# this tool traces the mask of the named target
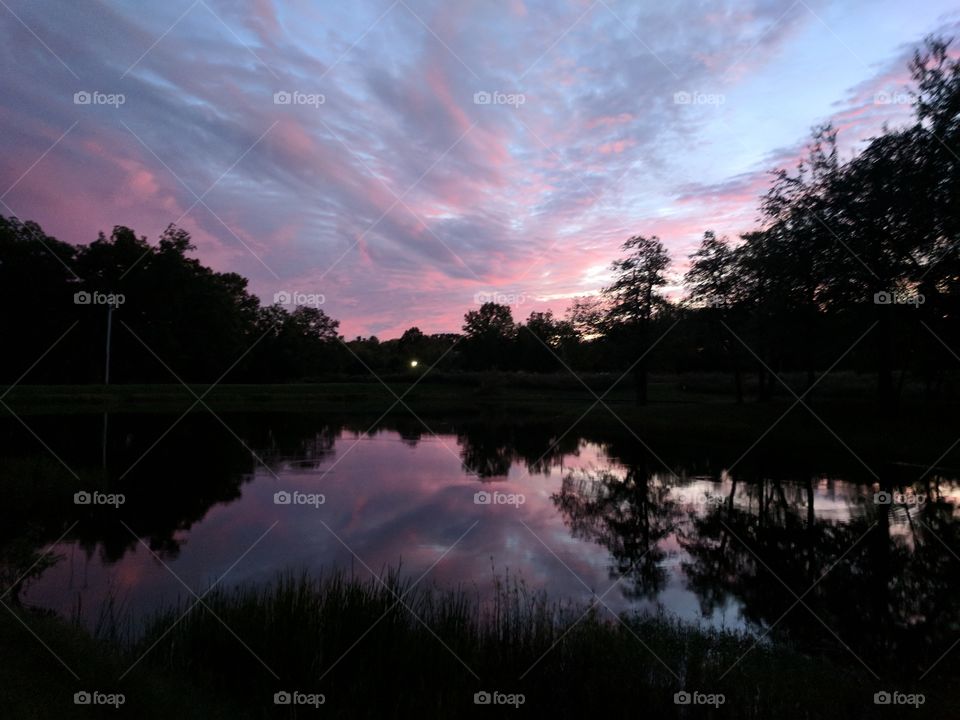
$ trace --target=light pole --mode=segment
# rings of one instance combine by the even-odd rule
[[[105,377],[104,384],[109,386],[110,364],[111,340],[112,328],[112,315],[116,305],[111,301],[108,305],[106,336],[105,361]]]
[[[111,349],[112,327],[112,315],[118,304],[112,300],[108,305],[106,334],[105,355],[105,365],[104,384],[109,386],[110,374],[110,361]],[[102,465],[105,471],[107,460],[108,414],[105,408],[103,422],[102,453]]]

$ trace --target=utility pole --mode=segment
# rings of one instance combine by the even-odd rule
[[[109,386],[110,374],[110,362],[111,344],[112,322],[112,315],[115,308],[114,303],[110,302],[108,308],[106,334],[105,363],[105,375],[104,384]]]
[[[106,335],[105,354],[105,365],[104,384],[109,386],[110,376],[110,362],[111,348],[112,326],[112,315],[117,306],[113,301],[108,304]],[[105,471],[107,462],[108,414],[105,410],[103,420],[102,457],[102,465]]]

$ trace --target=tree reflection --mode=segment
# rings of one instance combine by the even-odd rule
[[[684,584],[696,597],[704,616],[735,605],[748,626],[849,664],[863,662],[879,675],[904,673],[916,679],[933,667],[930,679],[956,676],[949,650],[960,638],[960,529],[957,522],[958,483],[935,476],[907,487],[893,469],[884,469],[885,489],[925,501],[878,503],[870,485],[819,478],[780,462],[778,475],[762,469],[737,477],[720,474],[723,497],[692,503],[680,496],[692,487],[716,487],[717,472],[689,457],[685,466],[704,472],[700,480],[651,471],[654,464],[635,443],[613,436],[602,445],[607,456],[601,469],[565,471],[551,499],[574,538],[597,544],[610,552],[610,577],[623,579],[626,597],[656,602],[671,575],[666,561],[680,554]],[[27,570],[26,583],[50,565],[37,554],[69,530],[67,541],[111,564],[145,543],[161,557],[176,557],[189,529],[217,505],[236,501],[255,473],[323,469],[336,457],[337,440],[346,432],[359,435],[395,429],[406,444],[417,444],[423,425],[405,419],[384,421],[374,430],[359,419],[343,420],[306,414],[228,416],[229,431],[210,415],[189,415],[170,429],[174,418],[150,415],[110,418],[104,467],[99,424],[80,419],[35,418],[36,431],[81,478],[76,482],[54,458],[35,452],[22,434],[0,434],[0,474],[5,480],[5,499],[0,505],[0,580],[10,586]],[[483,480],[505,477],[513,464],[523,465],[528,473],[547,473],[581,451],[584,434],[561,434],[549,423],[530,425],[485,423],[453,424],[463,463]],[[74,506],[72,493],[81,486],[126,494],[128,502],[119,509]],[[18,584],[9,597],[14,603],[22,588]]]
[[[563,479],[560,492],[552,495],[552,500],[563,515],[574,537],[596,542],[609,550],[613,563],[610,569],[611,577],[624,577],[629,584],[625,593],[628,597],[655,599],[665,585],[669,574],[663,565],[669,554],[662,543],[676,530],[681,513],[678,504],[669,498],[670,488],[661,476],[653,474],[638,466],[630,466],[623,475],[607,470],[592,472],[570,472]]]
[[[65,467],[43,455],[28,454],[22,449],[34,447],[13,431],[0,440],[0,471],[7,487],[6,501],[0,505],[0,564],[15,573],[18,559],[31,557],[23,549],[26,543],[39,549],[62,537],[69,527],[69,537],[90,558],[97,552],[107,563],[117,562],[142,542],[163,558],[177,558],[187,530],[204,518],[213,506],[240,499],[242,485],[251,480],[257,471],[276,472],[282,468],[317,469],[331,454],[341,426],[306,416],[271,416],[225,415],[229,430],[210,415],[189,415],[179,421],[166,415],[112,415],[102,441],[103,426],[86,418],[57,419],[37,418],[34,423],[62,457]],[[120,508],[74,505],[73,493],[81,489],[123,494],[127,500]]]
[[[461,454],[464,470],[483,479],[505,478],[514,463],[523,463],[527,474],[542,474],[562,462],[563,458],[578,455],[581,438],[573,433],[559,434],[556,426],[549,424],[510,424],[472,423],[459,426],[457,430],[457,441],[461,448]]]
[[[811,484],[788,487],[776,480],[766,480],[753,484],[737,501],[714,507],[701,514],[691,513],[678,538],[689,559],[682,564],[689,588],[695,592],[706,614],[732,600],[741,607],[742,616],[761,633],[769,631],[810,650],[848,656],[844,660],[862,663],[878,674],[897,672],[918,679],[956,641],[960,615],[956,594],[960,587],[960,560],[950,548],[960,547],[953,506],[932,483],[926,502],[919,505],[875,504],[872,495],[856,497],[854,487],[846,499],[850,518],[841,521],[816,515]]]

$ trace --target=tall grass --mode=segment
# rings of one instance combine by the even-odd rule
[[[286,575],[269,584],[214,589],[198,604],[192,596],[154,615],[135,635],[118,607],[103,612],[97,638],[52,615],[15,607],[0,613],[0,717],[33,718],[264,718],[281,717],[385,718],[536,717],[567,718],[859,718],[888,717],[955,717],[955,703],[950,688],[928,687],[924,706],[876,707],[872,695],[881,690],[910,690],[895,680],[875,681],[851,657],[811,658],[788,647],[746,635],[682,623],[662,615],[615,616],[601,605],[558,603],[510,578],[498,580],[494,599],[482,602],[476,592],[417,586],[394,570],[381,577],[362,580],[337,571],[317,577]],[[121,710],[74,705],[72,695],[80,689],[125,694]],[[326,702],[319,707],[274,704],[274,692],[322,693]],[[682,690],[725,696],[722,706],[676,705],[673,695]],[[524,700],[520,707],[473,704],[476,693],[485,691]]]
[[[485,691],[524,695],[523,712],[556,717],[577,717],[600,712],[613,717],[714,717],[767,718],[872,717],[874,684],[856,670],[840,668],[743,634],[682,624],[663,616],[615,616],[601,604],[577,605],[552,602],[515,579],[498,580],[494,600],[482,603],[475,592],[415,586],[394,570],[379,578],[359,579],[337,571],[318,577],[285,575],[268,585],[211,590],[198,605],[193,597],[152,617],[142,638],[126,648],[132,659],[147,653],[134,673],[161,673],[186,686],[199,687],[235,717],[287,717],[292,708],[273,705],[274,693],[282,690],[324,694],[326,701],[320,711],[326,717],[427,717],[498,716],[509,708],[474,705],[474,693]],[[695,708],[674,704],[674,693],[682,690],[725,694],[720,708]]]

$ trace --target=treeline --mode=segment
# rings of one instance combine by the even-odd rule
[[[761,203],[761,228],[744,235],[736,246],[707,233],[685,278],[693,301],[706,305],[727,332],[705,328],[704,339],[724,348],[735,371],[747,363],[758,363],[769,370],[789,365],[806,370],[812,385],[815,371],[831,367],[860,342],[865,343],[877,374],[880,399],[890,408],[908,372],[923,378],[931,389],[948,369],[957,370],[960,256],[960,63],[948,54],[949,42],[930,38],[910,63],[914,99],[912,123],[898,129],[886,128],[848,161],[841,161],[836,146],[837,132],[829,126],[815,130],[805,158],[792,173],[779,169]]]
[[[239,274],[215,272],[187,254],[194,248],[186,231],[170,226],[154,245],[123,226],[85,246],[73,246],[46,235],[37,224],[0,216],[0,329],[6,349],[0,356],[2,382],[100,383],[105,380],[108,337],[111,382],[227,381],[232,382],[281,382],[400,372],[415,374],[435,366],[448,371],[603,371],[632,374],[639,402],[645,402],[649,371],[728,371],[736,398],[743,399],[745,377],[750,373],[761,396],[771,393],[784,371],[804,371],[811,387],[820,372],[842,368],[876,373],[879,398],[892,407],[906,378],[920,379],[933,394],[960,365],[960,284],[960,63],[948,54],[948,42],[931,38],[910,64],[915,99],[911,123],[884,131],[848,160],[839,158],[836,132],[830,125],[815,129],[805,157],[793,171],[777,170],[760,204],[759,228],[731,241],[707,231],[684,276],[685,296],[671,301],[663,291],[671,279],[671,259],[659,238],[639,235],[628,239],[613,266],[613,282],[596,296],[577,299],[564,317],[537,311],[518,324],[508,306],[489,302],[465,314],[462,334],[425,334],[413,326],[398,339],[342,338],[337,322],[316,306],[262,305]]]
[[[467,314],[464,328],[468,367],[553,371],[564,364],[576,370],[629,371],[634,377],[638,403],[646,402],[647,370],[729,370],[735,395],[742,401],[745,372],[755,373],[761,398],[777,389],[779,372],[804,371],[810,388],[820,372],[840,368],[876,372],[879,400],[892,408],[908,376],[921,381],[930,395],[944,390],[944,381],[960,367],[960,150],[960,63],[949,55],[949,41],[931,37],[910,63],[914,100],[912,121],[897,129],[886,128],[857,154],[843,162],[837,149],[837,131],[828,125],[815,129],[803,159],[793,171],[778,169],[760,203],[760,227],[732,242],[707,231],[684,276],[685,297],[672,303],[663,291],[670,279],[671,259],[658,237],[633,236],[623,244],[623,257],[613,263],[613,281],[599,296],[577,300],[563,321],[547,313],[532,313],[525,324],[515,325],[507,307],[488,304]]]
[[[217,273],[186,254],[193,249],[187,231],[170,226],[153,246],[125,226],[84,246],[73,246],[46,235],[37,224],[0,216],[0,300],[4,308],[0,323],[5,349],[0,356],[0,371],[4,382],[13,382],[29,369],[24,381],[32,383],[95,383],[105,381],[108,333],[110,337],[110,379],[117,382],[176,382],[175,375],[186,381],[215,381],[227,372],[230,381],[280,381],[303,377],[331,364],[339,324],[317,308],[264,306],[247,289],[247,279],[233,273]]]

